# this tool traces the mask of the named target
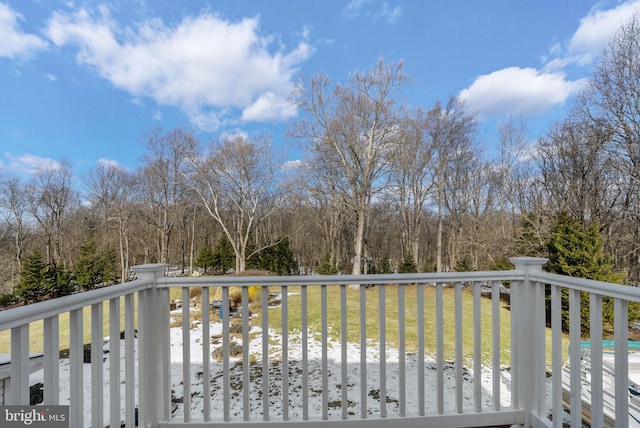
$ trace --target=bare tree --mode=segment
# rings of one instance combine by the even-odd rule
[[[160,128],[155,128],[146,135],[146,146],[147,152],[143,157],[144,164],[140,176],[142,181],[143,191],[147,200],[146,206],[148,219],[158,232],[158,249],[159,263],[170,263],[169,255],[170,239],[174,228],[186,213],[187,186],[185,182],[187,159],[197,145],[197,141],[192,131],[184,128],[177,128],[162,135]]]
[[[403,72],[403,63],[385,64],[381,61],[367,73],[355,73],[346,85],[333,85],[326,75],[320,74],[312,78],[308,85],[299,84],[294,92],[294,98],[298,106],[304,113],[304,117],[295,124],[290,134],[306,141],[311,164],[322,169],[332,164],[338,166],[339,176],[338,185],[344,201],[348,204],[356,219],[353,237],[353,274],[360,274],[365,237],[366,225],[369,214],[372,197],[383,187],[393,146],[396,142],[399,122],[398,91],[409,81]]]
[[[606,224],[612,221],[612,210],[621,198],[621,190],[612,173],[613,161],[604,150],[610,137],[599,128],[595,128],[586,122],[567,119],[553,128],[547,137],[539,140],[537,160],[549,208],[553,214],[564,210],[584,223],[595,220],[602,224]]]
[[[444,107],[439,101],[429,112],[428,119],[427,134],[434,149],[435,178],[436,182],[435,195],[435,202],[437,211],[436,268],[439,272],[443,270],[445,215],[448,215],[453,225],[450,229],[453,235],[449,237],[449,249],[454,252],[451,256],[449,265],[455,262],[455,250],[456,240],[459,235],[459,214],[468,207],[460,190],[469,185],[467,171],[475,166],[470,163],[476,159],[474,151],[475,137],[477,130],[477,123],[475,115],[466,108],[463,102],[452,96]]]
[[[72,167],[69,161],[63,160],[47,167],[40,168],[36,171],[30,184],[31,188],[31,212],[44,231],[45,239],[47,263],[55,266],[63,260],[62,252],[64,224],[66,217],[78,202],[78,196],[72,185]]]
[[[130,237],[129,225],[131,218],[134,214],[131,205],[134,199],[137,183],[135,175],[118,164],[99,162],[95,168],[89,171],[85,178],[86,196],[93,208],[103,215],[106,226],[117,230],[122,282],[126,281],[129,269],[130,253],[129,241]]]
[[[243,272],[246,268],[246,260],[253,254],[247,254],[250,238],[258,226],[273,213],[277,205],[277,184],[283,167],[271,146],[271,136],[260,136],[247,139],[241,135],[227,135],[212,145],[204,157],[192,156],[194,189],[200,197],[207,212],[221,227],[225,235],[231,243],[236,257],[236,272]],[[259,246],[256,251],[263,249]]]
[[[27,186],[16,177],[6,177],[0,183],[0,206],[5,214],[4,219],[11,229],[13,236],[13,243],[15,248],[14,259],[16,268],[12,270],[12,277],[21,271],[21,263],[23,252],[24,242],[28,235],[29,231],[26,217],[29,207],[29,202]]]
[[[435,186],[434,170],[433,141],[426,135],[428,123],[427,114],[423,109],[419,109],[405,118],[398,133],[398,143],[395,148],[391,169],[391,181],[388,191],[389,196],[399,208],[402,240],[402,258],[411,255],[417,263],[421,263],[419,251],[423,231],[426,206]]]

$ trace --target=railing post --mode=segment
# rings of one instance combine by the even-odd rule
[[[537,411],[539,407],[538,401],[544,396],[545,385],[539,381],[539,372],[541,365],[544,372],[545,344],[544,291],[537,290],[541,285],[530,280],[530,274],[541,271],[548,259],[532,257],[516,257],[508,259],[514,264],[515,270],[523,275],[523,279],[519,281],[514,281],[511,286],[511,311],[512,375],[513,407],[524,410],[524,426],[529,427],[532,423],[532,413]]]
[[[168,356],[168,313],[169,307],[168,290],[157,288],[157,280],[162,277],[167,265],[163,264],[148,264],[131,267],[139,279],[148,283],[150,287],[138,293],[138,316],[139,332],[138,339],[139,403],[138,414],[140,427],[157,427],[159,422],[167,419],[169,413],[170,399],[169,386],[165,375],[170,368]]]

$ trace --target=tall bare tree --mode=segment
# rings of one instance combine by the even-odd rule
[[[130,250],[129,241],[130,236],[129,225],[131,218],[134,214],[131,204],[134,199],[137,183],[135,175],[118,164],[100,162],[85,176],[86,197],[94,209],[103,215],[106,226],[117,230],[121,272],[120,278],[123,283],[128,275],[130,258],[129,254]]]
[[[251,236],[256,229],[277,208],[277,186],[282,170],[282,163],[272,147],[270,136],[258,136],[248,139],[241,135],[225,135],[218,141],[212,144],[206,154],[201,157],[195,155],[191,158],[194,169],[193,180],[194,187],[209,214],[221,227],[232,246],[236,257],[236,270],[239,274],[246,269],[246,260],[253,254],[247,254]],[[259,246],[256,251],[263,249]]]
[[[186,213],[186,198],[188,194],[185,180],[187,165],[187,160],[197,145],[196,138],[191,130],[183,128],[177,128],[164,134],[157,128],[150,131],[146,137],[146,154],[142,157],[144,162],[140,176],[142,181],[143,191],[147,200],[146,207],[148,219],[158,232],[158,258],[160,263],[170,263],[169,257],[170,239],[175,227]]]
[[[436,185],[434,197],[437,211],[436,270],[440,272],[444,269],[443,262],[445,221],[447,213],[452,223],[450,230],[454,235],[449,237],[449,249],[454,252],[451,256],[449,266],[456,261],[455,256],[456,240],[459,235],[459,214],[468,207],[467,202],[460,190],[469,185],[468,180],[468,170],[473,167],[472,162],[477,159],[475,151],[477,124],[475,114],[469,111],[463,102],[452,96],[445,106],[438,101],[433,108],[429,110],[427,132],[433,146],[436,166],[435,175]]]
[[[426,135],[428,123],[427,113],[421,109],[417,109],[414,113],[406,116],[401,125],[398,134],[398,143],[395,148],[391,169],[391,184],[388,190],[388,194],[398,207],[401,221],[402,247],[402,258],[411,255],[418,264],[421,260],[419,252],[422,236],[426,206],[435,186],[434,170],[433,141]]]
[[[5,214],[4,219],[9,226],[13,235],[13,242],[15,249],[15,256],[14,260],[16,268],[12,270],[12,278],[21,270],[21,263],[23,254],[24,242],[28,235],[29,231],[26,217],[29,210],[29,201],[27,185],[21,182],[19,178],[15,177],[4,177],[0,182],[0,206]]]
[[[72,182],[72,166],[68,160],[64,160],[39,169],[35,172],[30,184],[31,188],[31,212],[44,231],[47,263],[56,266],[63,261],[62,252],[64,223],[67,219],[67,216],[78,202],[78,196]]]
[[[338,165],[340,177],[337,183],[345,201],[355,216],[355,230],[353,236],[353,275],[361,272],[366,226],[372,198],[385,184],[392,148],[396,142],[399,123],[399,91],[408,81],[401,63],[386,64],[381,60],[367,73],[358,72],[352,75],[347,84],[333,85],[325,74],[316,75],[307,84],[299,83],[294,92],[294,99],[304,115],[293,127],[290,135],[305,140],[310,163],[318,168],[326,168],[330,165]]]

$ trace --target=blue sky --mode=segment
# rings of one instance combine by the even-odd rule
[[[78,0],[0,0],[0,174],[25,175],[40,167],[68,158],[78,174],[102,161],[116,162],[133,170],[140,164],[143,134],[158,125],[166,130],[185,125],[193,126],[204,143],[224,133],[271,133],[275,143],[285,151],[287,123],[298,115],[288,97],[294,81],[324,70],[335,81],[345,81],[352,72],[371,68],[381,56],[385,62],[404,61],[407,74],[415,80],[405,91],[410,104],[427,108],[454,95],[462,97],[480,118],[482,143],[489,148],[495,143],[495,124],[509,115],[527,122],[531,139],[541,136],[554,120],[561,118],[612,34],[640,7],[640,1],[617,1],[411,0],[330,0],[316,1],[294,0],[117,0],[104,3]],[[296,160],[300,152],[288,151],[289,160]]]

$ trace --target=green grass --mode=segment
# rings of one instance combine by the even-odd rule
[[[443,293],[443,310],[444,326],[443,330],[444,356],[448,361],[455,358],[455,294],[453,288],[444,288]],[[405,352],[416,352],[418,343],[417,314],[417,286],[406,286],[405,291]],[[424,291],[424,334],[425,354],[436,356],[436,287],[426,287]],[[397,348],[399,344],[398,321],[398,288],[394,286],[385,286],[385,332],[387,346]],[[473,296],[471,291],[465,289],[462,293],[462,347],[465,360],[468,364],[473,355]],[[369,340],[379,341],[379,287],[366,288],[366,334]],[[360,292],[355,290],[347,290],[347,341],[360,343]],[[340,306],[340,289],[336,286],[327,286],[327,314],[330,339],[340,340],[341,333]],[[492,331],[492,308],[490,299],[481,298],[481,344],[483,364],[487,364],[491,361]],[[510,365],[510,327],[511,313],[506,302],[500,302],[500,352],[501,364]],[[321,333],[321,296],[320,287],[308,287],[308,327],[313,332]],[[287,322],[291,332],[300,331],[302,320],[300,287],[289,287],[288,310]],[[269,310],[269,325],[277,331],[282,329],[282,313],[280,307]],[[551,331],[547,328],[547,359],[549,365],[551,360]],[[568,338],[564,336],[563,341],[563,359],[567,354]],[[255,323],[261,322],[259,313]]]

